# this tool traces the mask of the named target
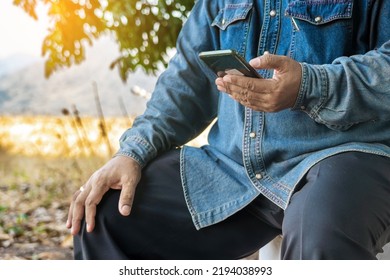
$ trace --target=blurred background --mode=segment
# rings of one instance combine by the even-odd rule
[[[71,195],[88,179],[90,175],[116,152],[120,135],[131,125],[135,117],[142,113],[154,87],[159,73],[164,69],[175,51],[174,47],[177,35],[195,1],[166,1],[130,0],[119,1],[93,0],[2,0],[0,4],[0,259],[72,259],[72,239],[65,225]]]

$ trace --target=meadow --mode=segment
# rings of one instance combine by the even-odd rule
[[[63,116],[59,117],[39,116],[0,116],[0,259],[68,259],[72,257],[72,239],[65,225],[70,198],[74,191],[78,189],[92,173],[114,154],[118,147],[118,140],[120,136],[132,123],[132,119],[122,118],[105,118],[81,117],[64,112]]]
[[[91,174],[108,160],[119,148],[118,140],[123,132],[132,125],[133,118],[116,117],[112,118],[84,117],[68,112],[63,112],[63,116],[0,116],[0,259],[72,259],[72,238],[65,226],[69,204],[72,194],[88,179]],[[188,144],[198,146],[206,142],[207,131]]]

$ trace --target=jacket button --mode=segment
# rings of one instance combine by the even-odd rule
[[[271,17],[277,16],[276,15],[276,11],[275,10],[271,10],[269,14]]]
[[[255,138],[256,137],[256,133],[255,132],[251,132],[249,135],[250,138]]]
[[[262,175],[259,173],[258,173],[255,175],[256,179],[260,180],[261,178],[262,180]]]
[[[314,21],[317,23],[320,23],[322,21],[322,17],[320,16],[316,16],[318,17],[315,17]]]

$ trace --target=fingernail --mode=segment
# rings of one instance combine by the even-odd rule
[[[128,205],[123,205],[121,209],[123,215],[129,215],[130,213],[131,207]]]

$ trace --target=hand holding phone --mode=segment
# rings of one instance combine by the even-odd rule
[[[234,50],[218,50],[216,51],[207,51],[199,53],[199,56],[218,77],[222,77],[227,74],[236,75],[241,75],[249,77],[258,78],[262,78],[260,74],[242,57]]]

